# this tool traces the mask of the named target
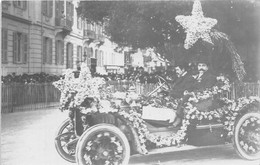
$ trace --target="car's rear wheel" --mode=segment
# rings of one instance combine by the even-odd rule
[[[234,130],[233,143],[236,150],[236,151],[241,158],[249,160],[255,160],[260,159],[260,113],[258,112],[249,112],[245,114],[236,122]]]
[[[109,124],[98,124],[93,126],[83,133],[78,142],[76,149],[76,160],[79,165],[105,165],[105,164],[127,165],[129,161],[130,155],[130,148],[129,143],[124,133],[118,128],[113,125]]]

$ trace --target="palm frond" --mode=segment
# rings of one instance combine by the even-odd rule
[[[241,59],[239,54],[238,54],[237,50],[234,45],[232,41],[229,39],[228,35],[222,32],[216,31],[218,30],[213,29],[211,33],[210,34],[212,38],[215,45],[218,45],[219,48],[222,45],[224,45],[230,53],[232,61],[232,68],[235,72],[239,81],[242,81],[246,73],[245,71],[244,64]]]

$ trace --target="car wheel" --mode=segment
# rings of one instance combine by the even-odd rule
[[[76,162],[75,157],[75,155],[76,143],[70,145],[66,145],[70,142],[76,139],[76,137],[73,129],[70,123],[70,119],[67,119],[61,124],[57,131],[55,135],[55,147],[60,156],[67,161],[74,163]]]
[[[244,159],[251,160],[255,160],[260,159],[260,113],[258,112],[249,112],[245,114],[236,122],[234,130],[233,143],[235,149],[239,156]]]
[[[130,148],[129,143],[124,133],[118,128],[113,125],[104,123],[102,124],[98,124],[93,126],[83,133],[79,140],[77,144],[76,151],[76,160],[79,165],[103,165],[108,164],[127,165],[129,161],[130,155]]]

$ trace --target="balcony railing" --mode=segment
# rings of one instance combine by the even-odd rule
[[[94,39],[92,40],[96,39],[96,35],[94,31],[90,30],[84,30],[84,38],[87,39]]]
[[[72,21],[68,19],[62,18],[55,18],[55,26],[57,26],[65,29],[71,31],[72,29]]]
[[[101,34],[97,34],[97,37],[96,37],[98,41],[104,42],[105,37],[103,37],[105,36]]]

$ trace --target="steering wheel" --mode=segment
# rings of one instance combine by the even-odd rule
[[[163,77],[159,76],[156,76],[156,77],[158,80],[156,84],[156,88],[150,93],[147,95],[150,96],[151,95],[160,89],[164,91],[166,91],[170,90],[170,86]]]

